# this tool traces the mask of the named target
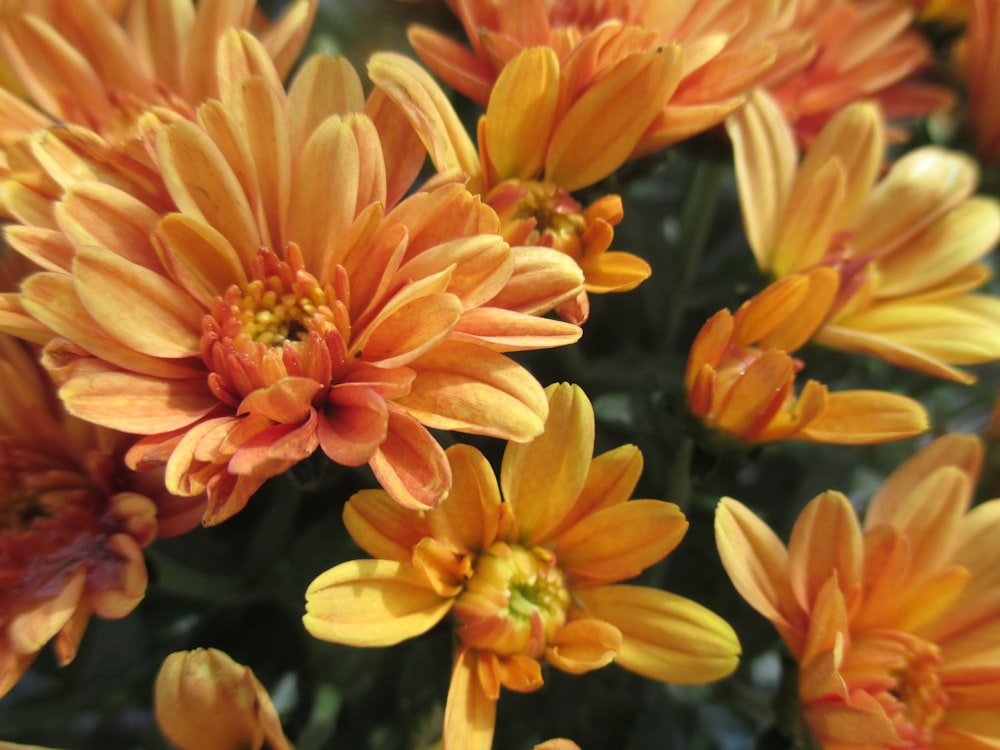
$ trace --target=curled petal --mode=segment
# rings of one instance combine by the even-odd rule
[[[622,634],[617,628],[610,624],[594,618],[584,618],[571,621],[557,632],[549,642],[546,651],[546,661],[566,672],[573,674],[580,674],[600,668],[614,661],[622,645]]]

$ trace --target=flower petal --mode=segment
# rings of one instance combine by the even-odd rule
[[[412,567],[398,562],[385,560],[359,560],[343,563],[319,575],[308,587],[306,593],[306,612],[302,623],[315,638],[358,647],[390,646],[422,634],[439,622],[450,611],[453,601],[439,597]]]
[[[503,494],[517,520],[522,542],[528,546],[538,544],[557,528],[576,503],[582,490],[593,453],[594,437],[594,417],[592,407],[584,392],[577,386],[563,383],[546,388],[549,412],[543,433],[529,443],[509,443],[504,454],[500,476]]]
[[[640,586],[614,585],[574,590],[587,614],[614,625],[623,634],[622,646],[614,662],[635,673],[658,680],[680,684],[701,684],[718,680],[729,675],[738,665],[740,647],[736,634],[724,620],[695,602],[664,591]]]

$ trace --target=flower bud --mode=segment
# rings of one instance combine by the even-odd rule
[[[173,653],[165,659],[156,680],[154,701],[156,720],[163,734],[181,750],[260,750],[266,741],[273,750],[292,750],[282,731],[277,713],[267,692],[248,667],[238,664],[223,652],[212,649],[197,649],[190,651]]]

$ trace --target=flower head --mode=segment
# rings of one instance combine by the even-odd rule
[[[918,148],[899,159],[880,180],[886,138],[880,112],[874,104],[854,104],[837,115],[825,126],[799,165],[794,139],[772,99],[759,92],[727,124],[734,143],[740,198],[747,235],[761,269],[779,278],[823,267],[835,269],[840,279],[826,319],[817,329],[812,341],[831,347],[873,355],[892,363],[964,383],[975,379],[954,366],[990,361],[1000,356],[1000,299],[984,294],[970,294],[988,280],[990,273],[980,262],[1000,238],[1000,202],[973,194],[979,177],[975,162],[967,156],[935,147]]]
[[[411,27],[408,38],[420,58],[449,85],[481,104],[486,103],[500,74],[522,50],[543,46],[553,51],[560,63],[580,72],[570,78],[571,91],[579,91],[593,84],[631,53],[677,44],[685,60],[676,86],[661,98],[642,96],[659,111],[634,149],[635,154],[647,154],[712,128],[742,104],[744,94],[780,57],[788,66],[811,50],[809,38],[793,27],[775,34],[774,24],[785,11],[773,0],[701,0],[697,2],[551,2],[535,0],[513,4],[489,0],[448,2],[462,22],[472,48],[468,49],[439,32],[420,26]],[[601,114],[615,116],[607,108]]]
[[[196,525],[202,511],[203,498],[178,498],[163,491],[162,472],[141,475],[125,469],[122,459],[131,441],[127,436],[83,422],[66,414],[58,404],[48,379],[23,346],[9,337],[0,336],[0,467],[0,696],[15,684],[45,644],[54,639],[57,658],[62,665],[72,661],[91,615],[117,619],[129,613],[144,596],[147,574],[141,551],[157,537],[181,533]]]
[[[996,647],[999,592],[997,547],[992,541],[1000,531],[1000,501],[994,500],[968,510],[982,461],[982,448],[973,436],[949,435],[932,442],[894,472],[870,502],[862,527],[849,501],[838,492],[826,492],[809,503],[796,521],[788,547],[747,508],[731,498],[722,499],[716,514],[716,537],[724,565],[739,593],[774,624],[800,666],[798,683],[803,715],[824,748],[920,748],[986,746],[1000,741],[1000,662]]]
[[[825,318],[837,289],[837,274],[827,267],[781,279],[741,306],[734,315],[724,308],[704,324],[691,348],[685,376],[689,411],[712,431],[744,443],[762,443],[788,439],[833,443],[866,444],[910,437],[927,429],[927,417],[922,407],[910,398],[883,391],[846,391],[829,394],[825,385],[810,379],[796,396],[795,379],[804,364],[791,354],[808,341]]]
[[[175,209],[166,216],[122,190],[89,182],[73,185],[56,213],[70,230],[63,268],[30,277],[22,287],[23,306],[55,334],[45,362],[62,380],[61,396],[71,413],[106,426],[145,436],[129,453],[130,466],[145,468],[166,464],[168,488],[185,496],[209,492],[208,524],[237,512],[260,485],[320,449],[338,465],[370,465],[381,484],[402,503],[422,507],[437,503],[450,486],[450,469],[428,426],[526,441],[541,431],[547,406],[539,383],[502,352],[570,343],[580,336],[577,327],[488,304],[516,273],[509,246],[498,234],[496,214],[458,184],[391,202],[398,190],[376,122],[366,114],[360,80],[347,62],[319,55],[304,65],[287,94],[272,73],[235,78],[197,111],[197,119],[164,126],[151,133],[165,191]],[[222,69],[266,62],[254,37],[233,30],[223,42]],[[576,293],[581,277],[559,266],[533,275],[535,300]]]
[[[433,79],[413,61],[393,53],[377,53],[369,63],[370,76],[410,122],[428,150],[441,180],[462,180],[500,215],[502,235],[515,247],[542,246],[554,248],[580,265],[585,277],[585,292],[599,293],[631,290],[650,275],[649,264],[630,252],[608,251],[623,210],[619,196],[609,194],[585,208],[571,194],[610,175],[627,159],[659,110],[659,103],[677,86],[682,60],[676,44],[650,50],[641,46],[610,67],[605,76],[584,90],[573,90],[587,62],[598,48],[596,37],[593,44],[583,43],[578,53],[563,65],[550,48],[536,47],[518,53],[500,73],[478,126],[479,150],[473,145],[452,106]],[[563,303],[558,310],[565,319],[583,323],[588,310],[586,294]],[[604,44],[628,44],[629,28],[614,27],[600,41]]]
[[[966,32],[959,44],[958,56],[967,87],[969,121],[977,140],[977,151],[984,160],[992,162],[1000,161],[1000,112],[993,93],[996,78],[1000,71],[1000,63],[995,54],[995,41],[1000,30],[1000,3],[995,0],[971,0],[969,17]]]
[[[688,525],[677,506],[663,501],[628,500],[641,472],[642,456],[634,446],[625,446],[593,458],[594,417],[589,403],[580,388],[564,384],[547,388],[550,412],[544,433],[528,444],[508,444],[498,481],[483,455],[469,446],[456,445],[447,450],[455,482],[447,501],[427,512],[400,509],[381,491],[361,491],[348,502],[343,518],[355,542],[378,559],[345,562],[319,576],[307,590],[306,628],[317,638],[357,646],[387,646],[421,634],[452,613],[457,645],[445,716],[445,748],[489,748],[493,736],[495,712],[501,686],[526,693],[542,685],[541,661],[576,675],[615,662],[632,671],[659,680],[685,683],[714,681],[728,675],[736,666],[739,650],[735,634],[723,620],[691,601],[656,589],[619,584],[663,558],[681,539]]]
[[[219,94],[215,49],[229,28],[251,29],[260,36],[264,50],[282,78],[289,72],[307,37],[318,4],[317,0],[294,1],[276,24],[262,23],[254,0],[201,0],[194,9],[190,3],[165,3],[142,0],[115,3],[81,0],[67,4],[41,0],[6,0],[0,7],[3,29],[0,39],[0,59],[13,78],[7,87],[0,87],[0,154],[18,138],[55,122],[88,128],[134,157],[144,150],[136,129],[142,113],[155,109],[164,117],[192,117],[198,104]]]
[[[830,2],[802,1],[791,4],[779,21],[779,28],[796,29],[808,35],[813,43],[811,55],[790,65],[776,65],[759,84],[774,96],[800,143],[811,144],[826,123],[838,112],[852,103],[864,100],[877,100],[890,121],[904,121],[954,107],[954,94],[944,86],[915,80],[917,74],[930,66],[934,58],[930,44],[919,32],[910,28],[914,10],[898,0],[834,0]],[[905,138],[905,130],[893,131],[895,138]]]
[[[269,750],[291,750],[292,746],[284,735],[277,712],[266,690],[249,668],[235,662],[226,653],[213,649],[195,649],[171,654],[165,659],[156,678],[154,698],[156,721],[162,733],[180,750],[199,750],[203,748],[224,748],[260,750],[266,742]]]

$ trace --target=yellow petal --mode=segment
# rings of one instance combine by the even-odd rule
[[[637,586],[614,585],[574,590],[586,613],[618,628],[623,637],[621,649],[615,659],[616,663],[638,674],[654,679],[681,684],[701,684],[721,679],[731,674],[738,664],[740,648],[735,632],[724,620],[695,602],[660,590]]]
[[[424,537],[430,535],[430,529],[421,512],[400,506],[384,490],[363,490],[354,494],[344,506],[343,517],[344,524],[352,538],[363,550],[373,557],[405,563],[411,559],[413,547]]]
[[[313,636],[323,640],[359,647],[389,646],[424,633],[436,624],[447,614],[453,603],[451,599],[441,599],[412,567],[398,562],[385,560],[358,560],[340,564],[317,577],[308,587],[306,593],[306,614],[303,618],[304,625]]]
[[[788,554],[784,545],[775,533],[743,504],[726,496],[720,500],[715,517],[715,533],[717,546],[723,566],[740,595],[755,609],[773,623],[786,638],[801,616],[801,610],[795,600],[789,583]]]
[[[483,454],[471,446],[456,444],[446,450],[453,480],[448,499],[427,513],[427,521],[435,537],[451,543],[460,550],[467,552],[475,552],[483,550],[496,540],[499,525],[501,500],[499,488],[494,471]]]
[[[882,391],[844,391],[828,394],[824,411],[797,435],[795,439],[838,444],[864,445],[911,437],[928,429],[929,423],[925,410],[919,403],[905,396]]]
[[[508,443],[503,458],[500,477],[503,494],[517,521],[523,543],[530,546],[538,543],[558,526],[576,503],[584,483],[593,453],[594,419],[592,406],[583,391],[577,386],[563,383],[546,388],[548,417],[544,424],[544,432],[529,443]]]
[[[584,258],[579,262],[585,276],[585,290],[594,293],[620,292],[633,289],[650,276],[653,270],[644,259],[627,252],[611,251]]]
[[[678,45],[670,44],[645,52],[629,55],[592,86],[570,107],[554,132],[545,163],[545,178],[572,192],[595,183],[615,170],[628,158],[645,130],[676,88],[683,64],[683,56]]]
[[[554,123],[554,118],[560,94],[559,63],[555,53],[549,47],[533,47],[523,51],[506,64],[494,84],[486,111],[485,144],[496,183],[509,178],[534,179],[539,175],[545,162],[546,152]]]
[[[734,160],[740,203],[746,235],[759,267],[766,271],[771,269],[777,237],[778,225],[783,217],[794,179],[798,155],[794,135],[776,102],[762,90],[755,90],[744,105],[726,120],[726,129],[733,144]]]
[[[456,167],[471,178],[481,174],[478,154],[463,125],[442,90],[426,71],[412,60],[396,53],[380,52],[371,57],[368,64],[368,73],[373,83],[385,92],[404,112],[423,141],[436,168],[441,172]]]

